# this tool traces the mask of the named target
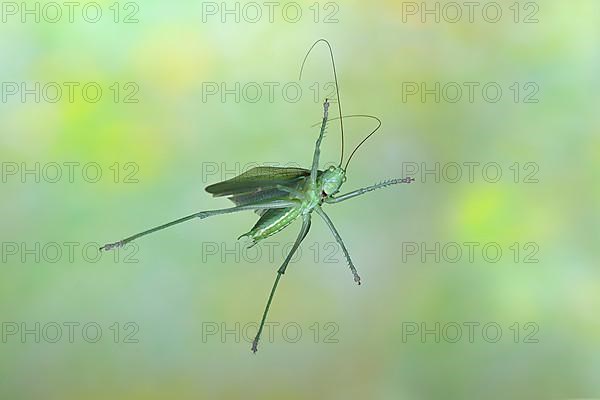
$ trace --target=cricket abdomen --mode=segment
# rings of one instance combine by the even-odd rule
[[[302,212],[302,207],[291,207],[293,208],[270,209],[265,212],[250,231],[240,236],[240,238],[246,236],[250,238],[253,242],[253,245],[266,238],[269,237],[282,230],[292,223]]]

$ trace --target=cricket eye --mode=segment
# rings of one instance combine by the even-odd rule
[[[334,171],[335,167],[333,166],[331,166],[327,169],[330,171]]]

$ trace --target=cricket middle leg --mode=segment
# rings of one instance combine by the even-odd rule
[[[310,214],[307,214],[304,218],[303,224],[300,232],[292,248],[280,268],[278,269],[276,278],[270,293],[262,318],[258,331],[254,340],[253,341],[251,349],[255,354],[258,349],[258,344],[271,303],[278,284],[281,277],[284,273],[291,259],[306,236],[310,228],[311,223]]]

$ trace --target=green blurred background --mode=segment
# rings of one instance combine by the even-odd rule
[[[64,96],[57,103],[11,94],[0,103],[0,158],[3,168],[0,204],[2,210],[0,286],[0,399],[320,398],[523,398],[600,398],[599,163],[600,3],[596,0],[519,2],[516,23],[514,1],[497,2],[504,14],[497,24],[485,20],[480,2],[472,18],[453,23],[454,10],[440,8],[440,20],[421,12],[436,2],[350,1],[335,3],[298,2],[303,14],[296,23],[282,17],[283,3],[277,3],[272,24],[261,2],[262,19],[253,23],[254,11],[240,2],[240,22],[230,15],[221,21],[223,3],[179,2],[117,3],[118,23],[113,2],[99,1],[103,16],[97,24],[85,21],[77,7],[73,22],[25,19],[4,6],[0,31],[0,76],[5,96],[10,83],[97,82],[104,91],[98,103],[86,102],[76,88],[73,103]],[[473,182],[417,175],[415,185],[394,187],[327,208],[346,243],[364,282],[357,288],[326,226],[317,216],[300,256],[283,278],[268,320],[276,325],[272,344],[265,338],[255,356],[248,341],[261,314],[285,245],[296,237],[298,224],[270,239],[275,257],[247,252],[234,240],[257,220],[251,212],[189,223],[143,239],[128,251],[98,256],[92,244],[111,241],[194,211],[229,206],[227,200],[210,198],[203,187],[259,163],[309,165],[318,129],[309,127],[321,118],[324,90],[316,95],[308,86],[332,81],[326,49],[318,47],[308,61],[300,102],[286,101],[280,87],[297,79],[300,63],[309,46],[321,36],[333,43],[345,113],[372,113],[383,119],[383,130],[361,149],[348,170],[347,191],[405,174],[407,166],[462,165],[469,162],[498,163],[503,177],[493,184],[477,170]],[[407,83],[496,82],[504,91],[499,102],[487,102],[476,89],[474,102],[404,96]],[[253,95],[206,96],[207,83],[234,85],[277,83],[272,102],[265,91],[256,103]],[[455,263],[448,254],[407,253],[411,243],[419,248],[479,242],[472,263],[465,253]],[[339,156],[339,132],[333,122],[323,145],[323,161],[335,163]],[[347,120],[347,146],[355,145],[371,126],[367,121]],[[482,258],[481,245],[495,242],[504,250],[498,263]],[[95,184],[82,177],[82,165],[99,165],[103,176]],[[103,330],[96,344],[94,328],[84,338],[81,327],[91,323]],[[53,162],[62,165],[62,178],[51,184]],[[481,332],[486,323],[503,329],[496,342],[494,329]],[[524,102],[534,82],[537,102]],[[64,163],[78,163],[70,180]],[[77,323],[72,341],[64,323]],[[525,182],[525,176],[535,169],[537,182]],[[479,323],[469,341],[467,323]],[[136,87],[135,104],[123,101]],[[41,173],[21,174],[39,163]],[[70,258],[65,243],[78,243]],[[56,324],[63,335],[53,344]],[[520,89],[517,103],[513,98],[515,81]],[[534,249],[536,263],[524,262]],[[438,332],[422,336],[421,327]],[[454,343],[456,325],[463,335]],[[114,82],[121,88],[115,103]],[[36,7],[31,0],[17,7]],[[521,172],[515,184],[514,166]]]

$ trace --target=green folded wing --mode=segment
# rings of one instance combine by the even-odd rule
[[[253,168],[231,179],[208,186],[205,190],[216,197],[236,195],[255,192],[272,189],[276,189],[277,184],[289,187],[295,187],[307,177],[310,175],[310,171],[302,168],[284,167],[272,167],[264,166]]]
[[[229,196],[227,198],[239,206],[268,202],[275,200],[290,200],[290,194],[283,190],[278,189],[277,186],[283,186],[301,191],[306,180],[310,175],[310,171],[306,169],[287,167],[255,167],[240,175],[231,179],[208,186],[205,190],[210,193],[215,197]],[[268,210],[264,209],[259,209],[255,212],[261,216]],[[319,176],[324,171],[317,171]]]

